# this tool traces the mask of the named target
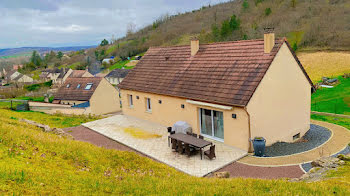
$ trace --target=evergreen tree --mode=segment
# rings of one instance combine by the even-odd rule
[[[60,61],[62,59],[63,55],[63,54],[60,50],[57,54],[57,57]]]
[[[104,46],[109,44],[108,40],[105,39],[104,38],[101,42],[100,46]]]
[[[232,31],[237,30],[240,28],[240,20],[235,16],[237,15],[232,15],[230,19],[229,24],[230,28]]]

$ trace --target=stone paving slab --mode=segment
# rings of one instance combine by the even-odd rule
[[[214,141],[206,138],[206,140],[213,142],[216,146],[216,159],[210,160],[203,156],[203,160],[201,160],[199,154],[189,157],[172,151],[170,147],[168,147],[168,137],[167,128],[161,125],[140,119],[134,117],[122,115],[116,115],[111,117],[83,124],[86,127],[123,144],[137,151],[166,164],[188,174],[199,177],[204,176],[221,168],[247,155],[247,152],[240,149],[223,144],[223,143]],[[129,127],[136,127],[148,132],[157,134],[161,136],[157,138],[143,139],[136,138],[124,131],[124,129]]]
[[[322,157],[327,157],[337,153],[341,151],[349,144],[350,140],[350,131],[344,127],[330,123],[325,122],[321,121],[311,120],[311,123],[317,125],[322,126],[328,129],[332,132],[332,136],[327,142],[320,146],[314,149],[305,152],[292,155],[283,156],[275,157],[264,157],[246,156],[238,162],[250,165],[263,166],[278,166],[291,165],[302,164],[307,163],[313,161]]]

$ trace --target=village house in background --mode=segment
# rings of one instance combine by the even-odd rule
[[[82,77],[94,77],[88,70],[88,69],[84,70],[73,70],[73,72],[68,76],[71,77],[77,78]]]
[[[22,74],[16,70],[7,71],[3,70],[4,81],[6,81],[6,83],[12,83],[10,82],[17,83],[32,83],[34,82],[33,78],[30,77],[26,75]]]
[[[106,114],[121,111],[119,96],[117,89],[110,84],[107,80],[103,78],[93,77],[81,77],[79,78],[69,77],[65,82],[58,90],[55,94],[53,104],[59,104],[70,105],[75,108],[83,108],[87,111],[83,114],[94,114],[98,115],[102,114]],[[69,112],[69,110],[66,111]]]
[[[88,70],[73,70],[68,68],[64,68],[58,69],[59,68],[56,68],[52,69],[44,69],[40,75],[40,79],[43,81],[47,81],[52,80],[54,85],[55,84],[62,85],[68,77],[94,77],[93,75],[88,72]]]
[[[16,65],[11,66],[14,67],[11,69],[16,70],[17,70],[24,67],[23,66],[22,64],[18,64]]]
[[[115,69],[113,70],[107,75],[105,77],[111,84],[116,85],[120,84],[125,77],[126,77],[130,70],[131,69]]]
[[[199,40],[193,39],[190,45],[167,47],[153,47],[149,49],[137,65],[120,84],[124,114],[159,123],[165,126],[171,126],[178,121],[184,121],[190,124],[194,132],[204,136],[247,151],[252,151],[251,140],[257,137],[264,137],[268,146],[279,141],[291,142],[303,136],[310,129],[310,107],[313,85],[306,72],[285,38],[276,39],[271,29],[266,29],[264,39],[227,42],[199,45]]]

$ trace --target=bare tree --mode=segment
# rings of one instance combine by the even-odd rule
[[[126,34],[128,36],[134,33],[136,29],[136,25],[132,22],[130,22],[129,24],[128,22]]]

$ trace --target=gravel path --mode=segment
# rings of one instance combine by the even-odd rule
[[[266,147],[265,152],[265,156],[270,157],[289,155],[304,152],[315,148],[321,145],[327,141],[330,137],[332,132],[325,128],[317,125],[311,124],[310,129],[304,136],[303,138],[307,140],[309,142],[298,142],[292,143],[280,142],[276,143],[271,146]]]
[[[234,177],[255,178],[268,179],[287,178],[297,178],[301,177],[304,173],[299,166],[299,165],[288,166],[272,167],[268,167],[252,166],[236,162],[235,162],[219,170],[218,172],[222,172],[225,171],[230,173],[230,177]]]
[[[219,170],[220,171],[225,171],[229,172],[231,177],[259,178],[265,179],[288,178],[298,178],[304,174],[302,170],[300,169],[299,165],[290,166],[274,167],[264,167],[252,166],[240,163],[235,162],[230,164]],[[97,146],[102,147],[124,151],[128,151],[135,152],[134,150],[126,146],[104,136],[90,129],[83,126],[77,126],[79,127],[74,127],[63,129],[68,133],[72,135],[76,140],[88,142]],[[137,152],[140,156],[146,156],[142,154]]]

